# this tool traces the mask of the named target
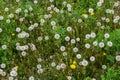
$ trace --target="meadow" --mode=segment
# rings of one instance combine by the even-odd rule
[[[120,80],[120,0],[0,0],[0,80]]]

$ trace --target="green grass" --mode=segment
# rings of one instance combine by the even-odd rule
[[[104,0],[101,6],[97,5],[100,0],[66,0],[66,2],[63,0],[54,0],[52,3],[48,0],[38,0],[37,4],[34,3],[34,0],[21,0],[18,2],[11,0],[1,0],[0,3],[0,72],[0,80],[9,80],[11,77],[15,79],[22,80],[79,80],[119,80],[120,70],[119,66],[120,64],[120,59],[115,57],[119,57],[120,47],[120,36],[119,38],[120,30],[120,21],[118,18],[118,22],[113,22],[116,16],[119,18],[120,2],[116,0]],[[114,11],[114,14],[106,13],[106,9],[109,9],[110,11]],[[60,38],[55,40],[55,34],[59,34]],[[101,48],[99,43],[104,42],[105,46]],[[107,33],[111,36],[109,38],[105,38],[105,33]],[[112,46],[107,45],[108,41],[112,41]],[[91,56],[95,57],[95,61],[91,61],[90,58]],[[111,20],[107,22],[101,19],[104,18]],[[93,45],[94,40],[98,42],[98,45]],[[72,27],[72,30],[68,31],[68,27]],[[93,36],[89,38],[89,36],[93,31]],[[70,40],[66,41],[66,37],[70,37]],[[10,72],[14,71],[18,74],[16,75]],[[116,8],[114,5],[115,3],[119,4]],[[13,13],[13,18],[8,17]],[[92,8],[94,12],[88,12]],[[66,48],[61,50],[61,46],[63,46]],[[41,65],[41,68],[37,68],[38,65]],[[68,10],[68,7],[71,8],[71,11]],[[87,60],[88,64],[83,62]],[[74,64],[75,68],[70,66]],[[79,58],[78,53],[82,56]],[[6,21],[6,20],[10,20],[10,23]],[[35,27],[36,23],[39,26]],[[15,30],[19,28],[22,30]],[[77,38],[81,40],[76,41]],[[105,69],[103,65],[107,66]],[[20,14],[15,13],[18,11]],[[9,11],[4,11],[8,9],[8,7]],[[49,7],[52,10],[48,10]],[[21,9],[20,12],[17,9]],[[29,11],[26,14],[25,11]],[[81,19],[81,22],[77,21]],[[40,58],[43,61],[39,61]],[[6,67],[2,66],[6,64]],[[35,79],[29,79],[33,77]],[[78,51],[75,49],[77,47]],[[24,52],[26,54],[24,57]],[[37,71],[40,70],[40,73]],[[55,22],[55,24],[51,22]],[[46,39],[48,36],[48,40]],[[88,46],[86,47],[86,43]],[[51,63],[55,63],[54,65]],[[11,69],[15,69],[17,71]],[[7,48],[4,47],[7,46]],[[60,66],[63,65],[63,67]],[[95,38],[94,36],[95,33]],[[75,39],[75,44],[74,42]],[[90,44],[90,49],[89,47]],[[68,53],[66,54],[63,53]]]

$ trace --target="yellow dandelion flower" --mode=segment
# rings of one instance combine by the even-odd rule
[[[76,67],[76,65],[72,64],[70,66],[71,69],[75,69]]]
[[[76,65],[76,61],[74,59],[73,64]]]
[[[94,15],[96,13],[92,12],[91,11],[90,15]]]

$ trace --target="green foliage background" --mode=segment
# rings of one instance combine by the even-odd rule
[[[66,2],[72,5],[72,11],[69,12],[66,7],[67,6],[62,5],[62,4],[64,0],[56,0],[52,3],[49,2],[49,0],[38,0],[37,4],[32,3],[35,1],[31,0],[20,0],[19,4],[15,1],[11,0],[0,0],[0,15],[4,16],[4,20],[0,21],[0,28],[4,29],[3,30],[0,34],[0,46],[4,44],[9,45],[7,49],[5,50],[4,50],[0,47],[0,64],[5,63],[7,67],[3,70],[7,72],[5,73],[9,73],[14,66],[18,65],[19,66],[18,71],[18,77],[17,75],[18,80],[28,80],[29,76],[34,75],[35,79],[36,80],[39,78],[42,80],[66,80],[68,75],[72,76],[72,80],[92,80],[92,78],[96,78],[98,80],[120,80],[120,69],[119,67],[120,63],[115,60],[116,52],[120,52],[120,21],[120,19],[118,23],[113,23],[113,19],[114,15],[105,13],[105,9],[112,9],[115,11],[115,15],[120,15],[120,14],[116,12],[120,10],[120,5],[118,8],[114,8],[114,2],[117,0],[104,0],[104,4],[100,7],[96,5],[98,1],[99,0],[66,0]],[[82,59],[87,59],[89,62],[89,57],[93,55],[96,56],[96,60],[92,64],[91,61],[87,67],[79,66],[79,64],[80,60],[76,59],[76,54],[71,49],[75,47],[78,47],[79,51],[78,53],[82,55]],[[18,41],[21,45],[24,45],[28,43],[33,43],[36,45],[37,49],[36,51],[26,50],[27,54],[25,57],[21,56],[21,51],[16,50],[16,46],[15,46]],[[109,40],[113,42],[113,46],[109,47],[105,46],[103,49],[99,48],[99,46],[95,47],[91,47],[89,50],[84,47],[84,43],[88,43],[92,44],[95,40],[99,42],[103,40],[105,43]],[[48,19],[45,19],[45,22],[43,26],[40,25],[40,19],[43,19],[45,14],[51,14],[49,13],[51,12],[47,11],[47,7],[51,5],[52,4],[59,9],[64,11],[64,13],[57,12],[59,13],[53,12],[52,14],[52,18]],[[16,32],[16,27],[20,27],[22,31],[25,31],[29,33],[30,37],[21,39],[17,37],[18,32]],[[65,70],[61,70],[59,71],[54,68],[51,67],[51,62],[55,61],[57,65],[58,64],[60,63],[64,63],[68,66]],[[69,36],[73,39],[79,37],[80,41],[73,45],[69,43],[65,42],[64,37]],[[32,12],[28,12],[28,16],[26,16],[24,21],[20,23],[19,18],[21,18],[25,16],[24,11],[25,9],[29,9],[30,6],[32,6],[33,10]],[[96,34],[96,38],[87,40],[85,40],[85,35],[89,33],[91,33],[93,30]],[[67,58],[62,56],[62,52],[58,49],[63,45],[68,49],[66,51],[68,54]],[[42,74],[37,74],[36,64],[41,64],[44,71]],[[29,31],[28,28],[29,26],[35,23],[39,23],[39,26],[34,29],[35,30]],[[70,60],[74,61],[74,59],[77,63],[77,67],[74,71],[70,67],[71,62]],[[49,39],[48,41],[44,40],[40,41],[37,41],[38,36],[42,36],[43,38],[48,35]],[[14,13],[14,18],[10,19],[11,23],[6,23],[6,20],[9,19],[8,16],[10,13]],[[100,20],[103,26],[104,24],[105,28],[106,29],[101,29],[95,24]],[[111,21],[108,23],[101,21],[101,17],[108,17]],[[88,13],[88,8],[93,8],[95,13],[93,16]],[[56,22],[56,26],[54,30],[53,31],[51,24],[50,25],[51,20]],[[19,15],[15,14],[15,10],[19,8],[23,9],[22,10]],[[110,34],[110,38],[105,40],[104,36],[105,32]],[[69,32],[68,33],[66,29],[68,26],[72,26],[73,30],[73,31]],[[54,38],[55,33],[56,34],[60,34],[60,39],[56,40]],[[106,64],[107,65],[107,69],[105,70],[101,69],[102,64]],[[9,74],[8,75],[4,77],[0,75],[0,80],[5,80],[9,75]],[[86,19],[81,15],[84,14],[88,14],[88,18]],[[3,11],[7,6],[10,10],[7,12]],[[82,19],[84,21],[81,23],[77,23],[78,19]],[[43,62],[38,62],[37,60],[38,58],[42,58]],[[53,56],[53,59],[50,59],[50,56]],[[13,32],[16,36],[12,36]],[[104,57],[103,53],[107,53]]]

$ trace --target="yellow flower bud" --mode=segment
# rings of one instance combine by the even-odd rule
[[[73,61],[73,64],[76,65],[76,61]]]
[[[18,66],[15,66],[16,69],[18,69]]]
[[[96,13],[92,12],[91,11],[90,15],[94,15]]]
[[[108,54],[104,53],[102,54],[105,56]]]
[[[83,17],[85,14],[82,14]]]
[[[10,35],[15,36],[15,34],[13,33]]]

